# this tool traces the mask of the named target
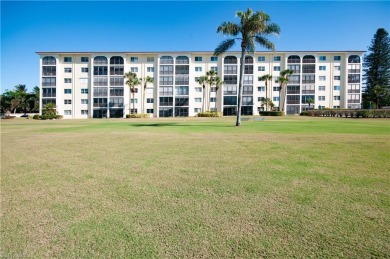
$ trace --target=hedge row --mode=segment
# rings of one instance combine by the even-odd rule
[[[261,111],[259,112],[260,116],[283,116],[284,114],[284,112],[282,111]]]
[[[206,112],[201,112],[197,113],[197,117],[222,117],[222,113],[220,112],[215,112],[208,111]]]
[[[127,113],[126,118],[149,118],[149,114],[145,114],[141,113],[139,114],[128,114]]]
[[[333,117],[360,118],[390,118],[390,110],[378,109],[369,109],[371,110],[365,109],[327,109],[323,110],[309,110],[301,113],[300,115],[303,116],[329,117]]]
[[[35,115],[34,114],[33,119],[40,120],[46,120],[57,119],[61,119],[64,117],[61,115]]]

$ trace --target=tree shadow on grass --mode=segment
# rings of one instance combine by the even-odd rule
[[[133,123],[128,126],[137,127],[228,127],[232,127],[232,125],[219,125],[201,124],[184,124],[178,123],[165,122],[161,123]]]

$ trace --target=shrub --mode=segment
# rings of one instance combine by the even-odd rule
[[[361,118],[390,118],[390,110],[380,109],[373,109],[369,110],[365,109],[328,109],[324,110],[310,110],[303,112],[300,113],[301,116],[306,116],[327,117],[332,116],[330,117]]]
[[[283,116],[284,114],[284,112],[282,111],[261,111],[259,112],[260,116]]]
[[[222,117],[222,113],[221,112],[207,111],[205,112],[199,112],[197,115],[197,117]]]
[[[64,118],[63,117],[62,115],[48,114],[46,115],[35,115],[34,114],[33,119],[42,120],[60,119]]]
[[[139,114],[128,114],[127,113],[126,118],[149,118],[149,114],[145,114],[141,113]]]
[[[4,115],[6,116],[3,116],[0,118],[5,119],[13,119],[17,116]]]

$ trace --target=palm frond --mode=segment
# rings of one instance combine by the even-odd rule
[[[264,34],[269,35],[279,35],[281,31],[280,27],[278,27],[280,26],[274,23],[268,23],[264,31],[263,32]]]
[[[239,34],[240,30],[240,26],[234,23],[230,22],[223,22],[217,29],[217,33],[222,33],[224,35],[230,35],[235,36]]]
[[[214,55],[217,56],[223,53],[224,53],[232,47],[235,43],[235,39],[228,39],[223,41],[217,46],[217,47],[214,52]]]
[[[257,35],[255,38],[255,41],[260,45],[266,48],[267,49],[269,49],[273,51],[275,50],[275,48],[274,44],[264,37],[262,36]]]

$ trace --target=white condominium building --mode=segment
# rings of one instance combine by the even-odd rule
[[[36,52],[40,57],[40,108],[51,102],[56,105],[57,113],[67,118],[121,118],[131,113],[146,113],[153,117],[194,116],[203,109],[222,112],[224,116],[236,115],[241,52],[228,52],[217,57],[211,52],[202,52]],[[246,55],[242,101],[242,115],[257,115],[259,110],[264,110],[264,97],[270,98],[274,105],[273,109],[283,109],[288,114],[297,114],[309,108],[307,100],[312,98],[311,108],[360,108],[362,83],[362,56],[365,51],[282,51],[278,52],[257,52],[252,55]],[[125,82],[124,74],[130,71],[136,73],[139,78],[152,77],[155,82],[137,85],[133,94]],[[219,87],[198,84],[197,80],[211,70],[215,70],[224,83]],[[277,79],[281,71],[291,69],[294,73],[288,77],[288,82],[284,91],[280,91]],[[260,79],[264,75],[272,75],[272,79],[266,83]]]

